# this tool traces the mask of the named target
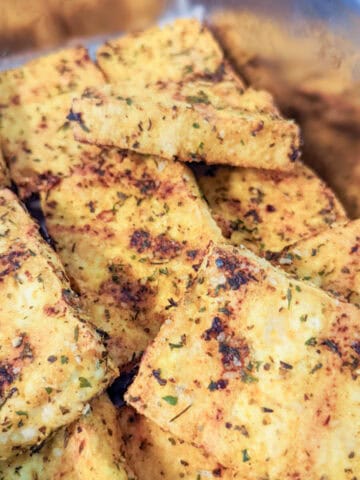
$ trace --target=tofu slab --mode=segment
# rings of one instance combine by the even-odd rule
[[[219,84],[210,81],[196,80],[185,85],[179,84],[150,85],[134,93],[134,87],[127,82],[86,90],[82,97],[73,101],[72,111],[75,138],[81,141],[93,144],[119,147],[145,154],[151,154],[170,159],[175,157],[183,161],[203,161],[210,164],[222,164],[290,171],[299,155],[299,131],[297,125],[290,120],[285,120],[276,113],[263,112],[258,101],[250,101],[245,91],[237,88],[236,83],[232,88],[227,84],[232,94],[237,90],[237,105],[227,101],[227,97],[219,93]]]
[[[40,102],[31,102],[24,105],[11,107],[2,112],[2,126],[1,130],[2,148],[9,165],[12,179],[17,184],[21,197],[27,197],[32,193],[47,189],[52,185],[58,183],[63,176],[70,175],[74,167],[83,163],[85,158],[97,155],[100,151],[96,146],[84,145],[74,141],[70,123],[67,118],[74,93],[68,93],[50,98]]]
[[[179,82],[200,75],[214,76],[221,69],[224,58],[222,50],[208,29],[199,22],[193,19],[180,19],[163,27],[154,27],[138,33],[127,35],[117,39],[111,40],[99,48],[97,55],[97,61],[107,80],[111,83],[125,80],[129,80],[139,86],[160,81],[170,81]]]
[[[196,168],[196,175],[200,186],[209,204],[211,210],[223,233],[234,246],[242,244],[256,253],[261,254],[268,252],[278,252],[288,245],[309,236],[317,234],[336,222],[345,221],[347,217],[343,208],[335,195],[317,175],[309,168],[299,163],[292,173],[274,172],[256,169],[221,167],[206,167]]]
[[[90,59],[87,50],[83,47],[65,49],[47,56],[45,56],[35,59],[20,67],[0,73],[0,108],[13,106],[35,101],[41,101],[53,96],[71,91],[82,91],[85,87],[99,85],[104,83],[104,78],[101,72]]]
[[[0,337],[0,426],[0,459],[5,459],[26,448],[38,446],[53,431],[75,420],[92,397],[104,390],[116,373],[108,359],[100,337],[92,327],[82,309],[77,296],[73,293],[58,257],[40,237],[37,226],[26,213],[13,193],[5,189],[0,191],[0,272],[1,292],[0,313],[1,322]]]
[[[176,308],[143,358],[138,375],[128,391],[127,400],[139,412],[172,434],[203,448],[223,465],[234,469],[244,478],[251,480],[262,478],[348,480],[359,472],[360,460],[358,454],[360,444],[359,381],[360,333],[359,329],[360,311],[354,306],[334,299],[321,290],[290,278],[247,250],[228,246],[213,246],[201,266],[198,277],[181,304]]]
[[[56,243],[58,253],[77,290],[81,293],[93,321],[102,332],[112,357],[119,366],[141,353],[156,334],[161,324],[177,304],[187,285],[194,277],[209,242],[221,239],[221,233],[202,198],[192,173],[184,164],[154,157],[114,151],[103,151],[97,159],[74,169],[71,175],[40,196],[48,231]]]
[[[287,247],[276,261],[286,271],[297,276],[301,280],[308,281],[336,295],[344,298],[355,305],[360,306],[360,220],[355,220],[345,224],[337,225],[309,238]]]
[[[44,445],[40,450],[31,454],[23,454],[7,461],[0,462],[0,478],[5,480],[27,480],[31,479],[52,480],[77,480],[81,479],[92,480],[129,480],[133,478],[132,474],[128,475],[124,459],[121,453],[123,446],[121,440],[121,432],[117,422],[117,414],[116,409],[105,394],[89,404],[88,412],[77,421],[68,426],[61,429],[51,438]]]
[[[123,438],[125,459],[136,475],[137,480],[148,480],[150,471],[152,480],[173,480],[179,478],[190,480],[206,478],[213,479],[219,478],[229,480],[240,478],[236,473],[224,468],[208,455],[201,450],[166,432],[145,417],[136,413],[130,406],[120,409],[119,418],[119,423]]]

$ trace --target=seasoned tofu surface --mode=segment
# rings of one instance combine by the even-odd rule
[[[67,118],[70,110],[73,93],[68,93],[38,102],[33,102],[9,108],[1,112],[2,120],[1,137],[3,153],[8,162],[12,178],[18,187],[21,197],[27,197],[32,193],[47,189],[59,182],[62,177],[70,175],[74,167],[82,164],[85,158],[97,155],[100,150],[94,146],[81,144],[74,140],[70,122]]]
[[[225,84],[225,89],[230,91],[231,101],[228,101],[220,83],[202,80],[195,80],[184,85],[178,84],[168,84],[144,87],[139,93],[134,93],[134,87],[127,82],[89,89],[78,99],[74,100],[72,110],[75,137],[81,141],[93,144],[119,147],[171,159],[175,157],[183,161],[203,161],[210,164],[223,164],[291,171],[299,154],[300,139],[297,125],[290,120],[286,120],[279,115],[274,107],[269,111],[269,102],[266,96],[263,112],[261,102],[251,90],[249,94],[234,82],[232,86],[228,80]],[[260,92],[260,100],[265,96]],[[234,94],[238,98],[234,102]]]
[[[92,320],[103,333],[112,356],[118,365],[126,362],[143,351],[162,323],[176,306],[186,287],[193,279],[209,242],[221,240],[221,234],[201,196],[191,171],[181,163],[148,156],[121,153],[113,150],[102,152],[98,160],[74,169],[73,174],[42,195],[41,202],[50,234],[55,241],[58,252],[67,272],[84,299]]]
[[[278,66],[264,62],[274,48],[270,40],[263,55],[256,57],[259,45],[250,45],[254,32],[251,26],[237,34],[234,27],[240,19],[225,15],[225,24],[217,24],[217,33],[230,53],[239,50],[246,82],[238,76],[211,31],[197,20],[185,19],[108,41],[98,49],[96,65],[84,47],[67,48],[0,74],[0,480],[360,480],[360,220],[350,221],[335,194],[300,158],[302,142],[298,124],[282,116],[279,99],[287,84],[282,80],[274,89],[278,104],[269,93],[246,85],[268,84]],[[310,79],[303,93],[319,122],[321,110]],[[39,225],[32,220],[18,198],[24,199],[38,218],[54,250],[40,236]],[[296,80],[299,64],[287,57],[286,64],[295,66],[279,76]],[[336,128],[349,124],[330,113],[328,120]],[[356,197],[354,177],[344,198]],[[306,138],[321,137],[323,129],[318,127]],[[271,78],[255,79],[256,72],[271,73]],[[344,103],[348,123],[354,110]],[[258,35],[266,43],[266,31]]]
[[[121,439],[121,431],[118,425],[116,408],[112,404],[105,394],[89,404],[85,415],[75,422],[66,427],[61,428],[41,449],[30,454],[26,453],[7,461],[0,462],[0,480],[28,480],[32,479],[51,480],[58,480],[62,479],[69,480],[130,480],[134,478],[132,474],[128,475],[122,453],[123,447]]]
[[[173,310],[171,316],[143,357],[138,375],[128,391],[127,400],[136,409],[170,433],[203,448],[223,465],[235,469],[241,477],[251,480],[262,478],[347,480],[355,477],[360,470],[359,448],[360,444],[360,416],[358,405],[360,396],[359,375],[360,336],[359,331],[360,310],[353,305],[336,300],[316,288],[290,278],[245,249],[214,245],[205,258],[197,277],[181,304]]]
[[[187,480],[194,480],[201,478],[233,480],[242,478],[237,473],[224,468],[216,462],[216,460],[199,449],[168,433],[142,415],[137,414],[131,407],[125,407],[119,411],[119,421],[124,447],[125,459],[136,475],[137,480],[148,480],[150,471],[152,480],[173,480],[179,478]]]
[[[224,57],[221,49],[208,29],[198,21],[190,19],[180,19],[162,28],[156,27],[148,29],[144,32],[137,33],[109,41],[98,49],[97,58],[99,66],[110,83],[114,83],[125,80],[129,80],[139,86],[160,81],[170,81],[179,82],[200,75],[215,76],[221,68]]]
[[[222,167],[196,167],[196,173],[197,179],[213,214],[224,234],[235,246],[242,244],[256,253],[263,254],[270,251],[279,252],[286,246],[304,238],[328,229],[333,223],[347,220],[345,211],[333,192],[326,185],[311,169],[302,164],[298,164],[292,173],[273,172],[257,169]]]
[[[298,242],[284,249],[275,261],[279,265],[289,273],[296,275],[299,279],[310,282],[360,307],[360,219],[343,224],[337,225],[307,239]]]
[[[80,304],[78,297],[73,293],[58,257],[40,237],[37,226],[29,217],[13,193],[5,189],[0,191],[0,275],[1,289],[0,316],[0,402],[0,459],[5,459],[26,448],[37,448],[50,433],[76,419],[81,413],[89,400],[104,389],[116,373],[108,359],[100,337],[92,327]]]
[[[104,78],[101,72],[89,58],[87,50],[83,47],[65,49],[43,57],[35,59],[20,67],[2,72],[0,72],[0,108],[26,104],[26,103],[36,101],[41,102],[46,99],[53,96],[71,91],[76,91],[81,92],[85,87],[99,85],[104,83]]]

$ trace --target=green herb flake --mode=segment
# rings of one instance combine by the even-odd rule
[[[168,275],[169,274],[168,269],[167,267],[163,267],[165,268],[160,268],[159,270],[160,274],[164,275]]]
[[[297,285],[296,286],[295,288],[297,292],[301,292],[301,287]]]
[[[247,371],[242,370],[241,373],[241,378],[242,382],[249,384],[258,382],[258,379],[255,377],[246,372]]]
[[[317,345],[317,341],[315,337],[310,337],[305,343],[305,345],[310,346],[315,346]]]
[[[243,449],[245,450],[242,450],[242,458],[243,462],[247,462],[250,461],[250,457],[248,453],[247,449]]]
[[[310,372],[312,374],[316,373],[315,372],[323,367],[322,362],[321,364],[320,362],[316,364]]]
[[[126,97],[126,101],[127,105],[131,106],[133,103],[132,99],[128,97],[127,99]]]
[[[91,388],[91,384],[88,379],[87,379],[84,377],[79,377],[80,388]]]
[[[68,357],[64,355],[62,355],[61,358],[61,364],[67,364],[69,361]]]
[[[194,127],[192,128],[199,129],[200,127],[200,125],[199,124],[195,122],[195,124],[194,122],[192,126]]]
[[[20,416],[24,416],[28,417],[28,413],[26,411],[18,410],[20,411],[16,411],[15,413]]]
[[[169,346],[171,350],[174,349],[178,349],[183,347],[186,343],[186,336],[184,335],[182,335],[180,341],[177,343],[169,343]]]
[[[204,91],[200,90],[198,93],[198,95],[191,96],[187,96],[186,99],[187,102],[193,104],[200,103],[207,104],[211,104],[207,95]]]
[[[75,342],[77,342],[79,338],[79,326],[77,325],[74,330],[74,338]]]
[[[177,405],[178,401],[178,398],[174,396],[168,395],[169,396],[165,396],[161,398],[168,403],[168,404],[173,406]]]
[[[308,314],[302,314],[300,317],[300,321],[302,322],[306,322],[308,318]]]
[[[290,309],[290,307],[292,299],[292,292],[290,287],[289,289],[288,287],[286,296],[288,304],[288,309]]]
[[[186,65],[184,68],[184,72],[185,74],[189,74],[193,72],[193,66],[191,65]]]
[[[53,389],[50,387],[45,387],[45,391],[48,392],[46,393],[50,395],[52,393]]]

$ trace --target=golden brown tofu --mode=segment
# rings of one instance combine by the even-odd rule
[[[253,169],[222,167],[208,167],[196,169],[197,179],[215,218],[223,233],[235,246],[242,244],[260,255],[270,251],[278,252],[286,246],[311,235],[319,233],[333,223],[346,220],[346,215],[343,208],[333,193],[319,178],[311,169],[299,163],[292,173],[271,172],[259,169]]]
[[[0,397],[1,401],[0,420],[0,459],[5,459],[23,449],[39,445],[49,434],[79,417],[88,401],[103,390],[116,373],[108,359],[100,337],[91,326],[86,315],[82,309],[78,298],[72,291],[59,259],[39,235],[37,226],[30,218],[19,203],[14,194],[7,190],[0,190],[0,270],[1,293],[0,314],[1,321],[0,342]]]
[[[286,271],[305,281],[309,281],[321,288],[325,289],[337,296],[343,297],[350,302],[360,306],[360,219],[345,224],[335,225],[319,234],[298,242],[284,249],[280,256],[276,261]]]
[[[3,157],[1,150],[0,151],[0,187],[2,188],[10,185],[10,180],[9,175],[8,168]]]
[[[32,102],[24,105],[11,107],[2,112],[2,127],[1,131],[2,143],[2,148],[9,165],[12,179],[18,185],[20,196],[26,197],[35,192],[46,189],[59,182],[62,177],[71,174],[73,168],[84,163],[84,158],[97,155],[100,151],[96,146],[84,145],[74,141],[70,123],[67,119],[70,110],[73,93],[63,94],[40,102]]]
[[[171,81],[178,82],[199,75],[213,76],[221,69],[224,58],[222,50],[207,28],[197,21],[192,19],[180,19],[161,28],[154,27],[143,32],[133,34],[110,41],[100,47],[97,53],[97,60],[108,81],[112,83],[129,80],[139,86],[160,81]]]
[[[198,276],[180,305],[174,310],[154,342],[147,350],[141,362],[139,373],[127,394],[127,401],[142,414],[172,434],[203,448],[223,465],[235,469],[242,478],[253,480],[261,478],[349,480],[360,471],[360,435],[359,386],[360,336],[359,332],[360,310],[353,305],[334,299],[321,290],[291,278],[247,250],[228,246],[212,246],[199,270]]]
[[[53,96],[71,91],[81,91],[86,87],[99,85],[105,82],[102,74],[89,57],[86,49],[82,47],[77,47],[64,50],[33,60],[18,68],[6,71],[0,73],[0,108],[24,104],[33,101],[42,101]]]
[[[28,480],[32,479],[51,480],[127,480],[134,479],[132,473],[128,475],[125,463],[121,453],[123,449],[121,438],[121,431],[118,425],[116,408],[112,404],[105,393],[90,404],[87,413],[77,421],[68,426],[61,429],[38,450],[31,454],[24,454],[4,462],[0,462],[0,480]]]
[[[299,132],[296,124],[279,116],[274,107],[271,112],[262,110],[261,104],[254,94],[238,88],[237,83],[226,82],[224,89],[230,91],[232,101],[227,101],[227,97],[221,88],[223,84],[210,81],[198,80],[184,84],[169,84],[145,87],[139,93],[127,82],[87,90],[80,99],[74,99],[72,110],[75,137],[81,141],[99,145],[115,146],[146,154],[153,154],[167,159],[178,158],[183,161],[204,161],[210,164],[224,164],[289,171],[294,168],[294,163],[299,154]],[[237,99],[234,106],[234,95]]]
[[[119,414],[119,420],[124,446],[125,459],[136,475],[137,480],[148,480],[151,471],[151,480],[173,480],[179,478],[190,480],[206,478],[212,479],[219,478],[226,480],[233,480],[241,477],[219,465],[216,461],[201,450],[166,432],[145,417],[136,413],[131,407],[124,407]]]
[[[94,323],[103,333],[112,356],[118,365],[129,361],[143,351],[181,297],[187,284],[191,282],[209,242],[221,239],[221,234],[201,196],[191,171],[183,164],[154,157],[144,157],[134,154],[122,154],[114,150],[100,153],[99,158],[74,169],[72,175],[64,179],[47,193],[43,193],[41,203],[45,214],[47,227],[56,244],[58,252],[66,270],[83,298]]]

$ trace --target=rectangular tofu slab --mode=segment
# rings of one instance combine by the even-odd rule
[[[0,191],[0,280],[1,288],[0,317],[0,403],[0,459],[5,459],[24,449],[39,446],[49,434],[79,417],[84,407],[92,397],[104,390],[116,373],[108,359],[100,337],[89,323],[89,319],[82,309],[78,297],[73,293],[58,257],[40,237],[37,226],[30,218],[13,193],[5,189]]]
[[[160,81],[170,81],[179,82],[200,75],[212,76],[217,74],[222,67],[224,56],[220,47],[208,29],[195,19],[180,19],[163,27],[154,27],[139,33],[130,34],[117,39],[111,40],[99,48],[97,55],[97,61],[107,80],[111,83],[125,80],[129,80],[139,86]]]
[[[197,179],[213,214],[225,237],[229,238],[230,242],[236,246],[241,244],[261,255],[271,252],[278,252],[288,245],[311,235],[317,234],[336,222],[345,221],[347,217],[343,208],[335,195],[317,175],[308,167],[299,163],[292,172],[284,173],[254,169],[223,167],[195,167]]]
[[[360,342],[360,310],[353,305],[336,300],[314,287],[290,278],[247,250],[228,246],[213,246],[204,260],[196,280],[181,304],[177,307],[143,357],[138,375],[128,391],[127,401],[142,414],[172,434],[203,448],[225,466],[231,467],[248,480],[263,478],[348,480],[360,472],[359,448],[360,444],[359,378]]]
[[[82,97],[73,101],[72,112],[75,137],[80,141],[93,144],[119,147],[146,154],[151,154],[170,159],[175,157],[183,161],[203,161],[210,164],[222,164],[290,171],[294,168],[294,163],[299,155],[299,129],[293,121],[282,118],[278,113],[262,111],[259,100],[254,100],[254,91],[250,95],[250,101],[246,90],[238,89],[236,83],[231,86],[228,81],[222,90],[222,84],[203,80],[195,80],[184,85],[178,84],[150,85],[135,92],[134,87],[127,82],[86,90]],[[232,100],[228,101],[224,91],[230,91]],[[233,98],[236,94],[235,106]]]
[[[199,449],[168,433],[142,415],[137,414],[130,406],[120,409],[119,416],[119,424],[123,441],[124,455],[127,463],[135,473],[137,480],[148,480],[151,471],[151,480],[173,480],[179,478],[186,480],[207,479],[213,479],[220,478],[224,480],[241,479],[236,473],[222,467],[216,460]]]
[[[50,98],[40,102],[31,102],[23,105],[10,107],[2,112],[1,139],[3,152],[8,162],[12,178],[19,189],[20,196],[24,198],[35,192],[46,189],[59,182],[62,177],[71,174],[73,168],[83,163],[85,158],[97,155],[100,150],[94,146],[81,144],[73,140],[73,134],[70,126],[70,122],[67,118],[70,110],[73,93],[68,93]]]
[[[360,306],[360,220],[355,220],[345,224],[337,225],[309,238],[300,241],[286,248],[275,261],[279,265],[289,273],[296,275],[299,279],[310,282],[336,295],[344,298],[355,305]]]
[[[29,102],[36,101],[40,101],[53,96],[71,91],[82,91],[85,87],[99,85],[104,83],[104,78],[101,72],[90,59],[87,50],[83,47],[67,49],[45,56],[32,60],[24,65],[8,71],[0,72],[0,108],[22,105]]]
[[[192,280],[210,241],[221,240],[221,233],[202,198],[192,173],[183,163],[148,156],[144,157],[133,153],[126,154],[113,150],[103,152],[95,159],[73,169],[71,176],[65,178],[47,192],[41,193],[41,204],[45,215],[48,231],[56,243],[58,253],[77,290],[81,293],[93,321],[105,338],[111,355],[119,366],[141,353],[157,333],[160,326],[176,306],[186,287]]]
[[[15,479],[24,480],[36,479],[47,480],[63,479],[68,480],[84,479],[89,480],[128,480],[134,478],[132,474],[128,475],[122,452],[121,430],[117,423],[117,411],[105,394],[88,405],[87,413],[74,423],[62,428],[51,438],[45,444],[40,450],[31,454],[25,453],[7,461],[0,462],[0,479],[9,480]]]

